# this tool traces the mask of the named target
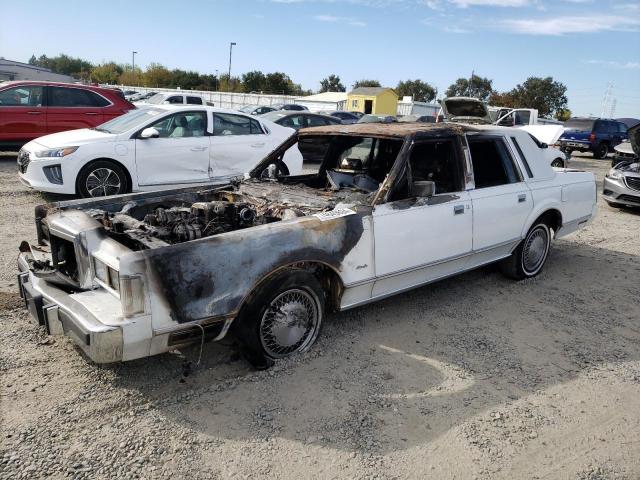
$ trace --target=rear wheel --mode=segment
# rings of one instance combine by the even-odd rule
[[[275,275],[258,288],[233,322],[232,328],[246,358],[255,368],[264,369],[272,365],[274,360],[308,350],[318,337],[322,324],[324,309],[324,294],[319,280],[312,273],[298,269],[289,269]]]
[[[117,163],[107,160],[99,160],[86,165],[80,172],[78,176],[76,189],[79,195],[85,198],[99,197],[122,194],[128,192],[130,188],[128,178],[123,168]]]
[[[600,159],[604,158],[608,155],[609,151],[609,147],[606,143],[602,142],[598,146],[594,151],[594,158]]]
[[[520,280],[533,277],[539,274],[545,264],[550,248],[551,236],[551,232],[549,228],[545,223],[540,222],[533,225],[524,240],[518,246],[511,256],[503,260],[500,265],[502,273],[513,279]]]

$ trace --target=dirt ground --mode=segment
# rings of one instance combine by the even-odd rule
[[[586,230],[556,242],[544,271],[536,279],[513,283],[491,266],[367,306],[330,316],[316,346],[308,354],[279,363],[268,371],[254,372],[229,345],[205,344],[200,365],[184,378],[183,363],[198,358],[198,348],[119,365],[101,366],[90,364],[66,338],[48,338],[20,306],[15,279],[17,246],[22,239],[34,240],[33,207],[44,199],[18,184],[14,157],[0,158],[0,338],[1,406],[0,479],[65,478],[124,478],[209,479],[213,478],[542,479],[639,479],[640,473],[640,212],[614,209],[599,200],[597,218]],[[586,156],[572,158],[570,166],[592,170],[601,181],[609,163]]]

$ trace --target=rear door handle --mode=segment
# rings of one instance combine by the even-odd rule
[[[464,205],[455,205],[454,208],[454,215],[463,214],[465,209]]]
[[[207,149],[207,147],[193,147],[189,150],[194,151],[203,151]]]
[[[28,111],[27,113],[31,115],[39,115],[43,112],[37,111]]]
[[[85,112],[85,115],[98,115],[98,113],[94,112]]]
[[[526,201],[526,194],[519,194],[518,197],[518,202],[521,203]]]
[[[264,147],[265,143],[253,143],[255,144],[251,144],[251,147],[255,148],[259,148]]]

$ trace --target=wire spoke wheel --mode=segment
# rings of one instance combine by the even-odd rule
[[[527,274],[531,275],[536,273],[541,268],[545,261],[549,248],[549,231],[541,227],[538,227],[531,231],[525,240],[522,255],[522,267]]]
[[[98,168],[90,172],[85,183],[86,189],[91,197],[98,197],[112,195],[120,193],[122,183],[120,178],[117,173],[110,169],[102,167],[104,168]]]
[[[293,288],[283,292],[274,298],[264,312],[259,327],[260,340],[265,351],[271,358],[281,358],[305,349],[314,341],[320,322],[320,313],[319,302],[316,296],[311,292],[303,289]]]

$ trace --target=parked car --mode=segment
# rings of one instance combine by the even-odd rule
[[[19,287],[31,314],[53,334],[67,334],[94,362],[117,362],[150,356],[207,339],[220,340],[232,331],[247,358],[258,368],[268,367],[274,360],[309,349],[319,335],[326,311],[349,309],[493,262],[499,262],[504,274],[519,280],[538,275],[546,263],[552,239],[569,234],[588,224],[596,210],[596,187],[593,173],[553,169],[540,158],[540,150],[525,131],[493,126],[406,124],[359,124],[302,129],[262,160],[243,180],[224,185],[52,204],[36,208],[37,246],[21,243]],[[292,177],[277,175],[284,157],[294,147],[305,155],[324,145],[325,156],[318,172]]]
[[[157,93],[142,101],[144,103],[153,105],[168,104],[172,104],[183,105],[187,104],[192,105],[206,105],[207,103],[201,95],[188,93],[174,93],[160,92],[162,93]]]
[[[397,118],[391,115],[373,114],[365,114],[359,119],[357,123],[392,123],[397,122]]]
[[[135,110],[92,129],[82,129],[41,137],[25,145],[18,154],[19,179],[25,184],[37,190],[65,194],[77,194],[83,197],[93,197],[167,188],[190,183],[203,183],[221,177],[229,177],[249,171],[261,158],[293,134],[292,130],[252,116],[205,106],[155,105]],[[299,173],[302,167],[301,160],[291,154],[283,165],[284,171]]]
[[[130,99],[131,102],[141,102],[155,95],[157,93],[152,91],[150,92],[144,92],[133,95]]]
[[[18,148],[29,141],[47,134],[80,128],[91,128],[121,115],[137,107],[127,101],[114,89],[74,84],[33,81],[12,81],[0,83],[0,146],[7,148]]]
[[[617,145],[627,138],[627,127],[624,123],[608,119],[580,118],[575,117],[568,120],[564,125],[565,131],[560,138],[560,148],[570,156],[573,151],[592,152],[594,157],[600,159],[605,158],[613,149]]]
[[[126,90],[122,91],[123,94],[125,99],[129,101],[132,101],[132,98],[138,95],[139,93],[138,91],[134,90]]]
[[[396,121],[403,123],[411,123],[415,122],[430,123],[436,123],[436,117],[429,115],[422,115],[413,114],[409,115],[398,116]]]
[[[282,126],[292,128],[296,130],[303,128],[319,126],[336,125],[343,123],[339,119],[328,115],[317,114],[306,111],[295,111],[277,110],[261,115],[261,117]]]
[[[326,114],[337,118],[341,120],[342,124],[350,124],[357,123],[360,117],[351,112],[343,111],[332,111],[330,112],[326,112]]]
[[[605,176],[603,184],[603,196],[609,205],[615,207],[629,206],[640,207],[640,124],[628,130],[629,141],[627,145],[631,148],[632,155],[625,154],[624,160],[619,161]]]
[[[276,109],[268,106],[251,105],[247,105],[239,109],[240,112],[252,115],[261,115],[275,110]]]
[[[276,110],[289,110],[300,111],[307,110],[309,109],[305,106],[300,105],[296,104],[289,104],[279,103],[271,106]]]

